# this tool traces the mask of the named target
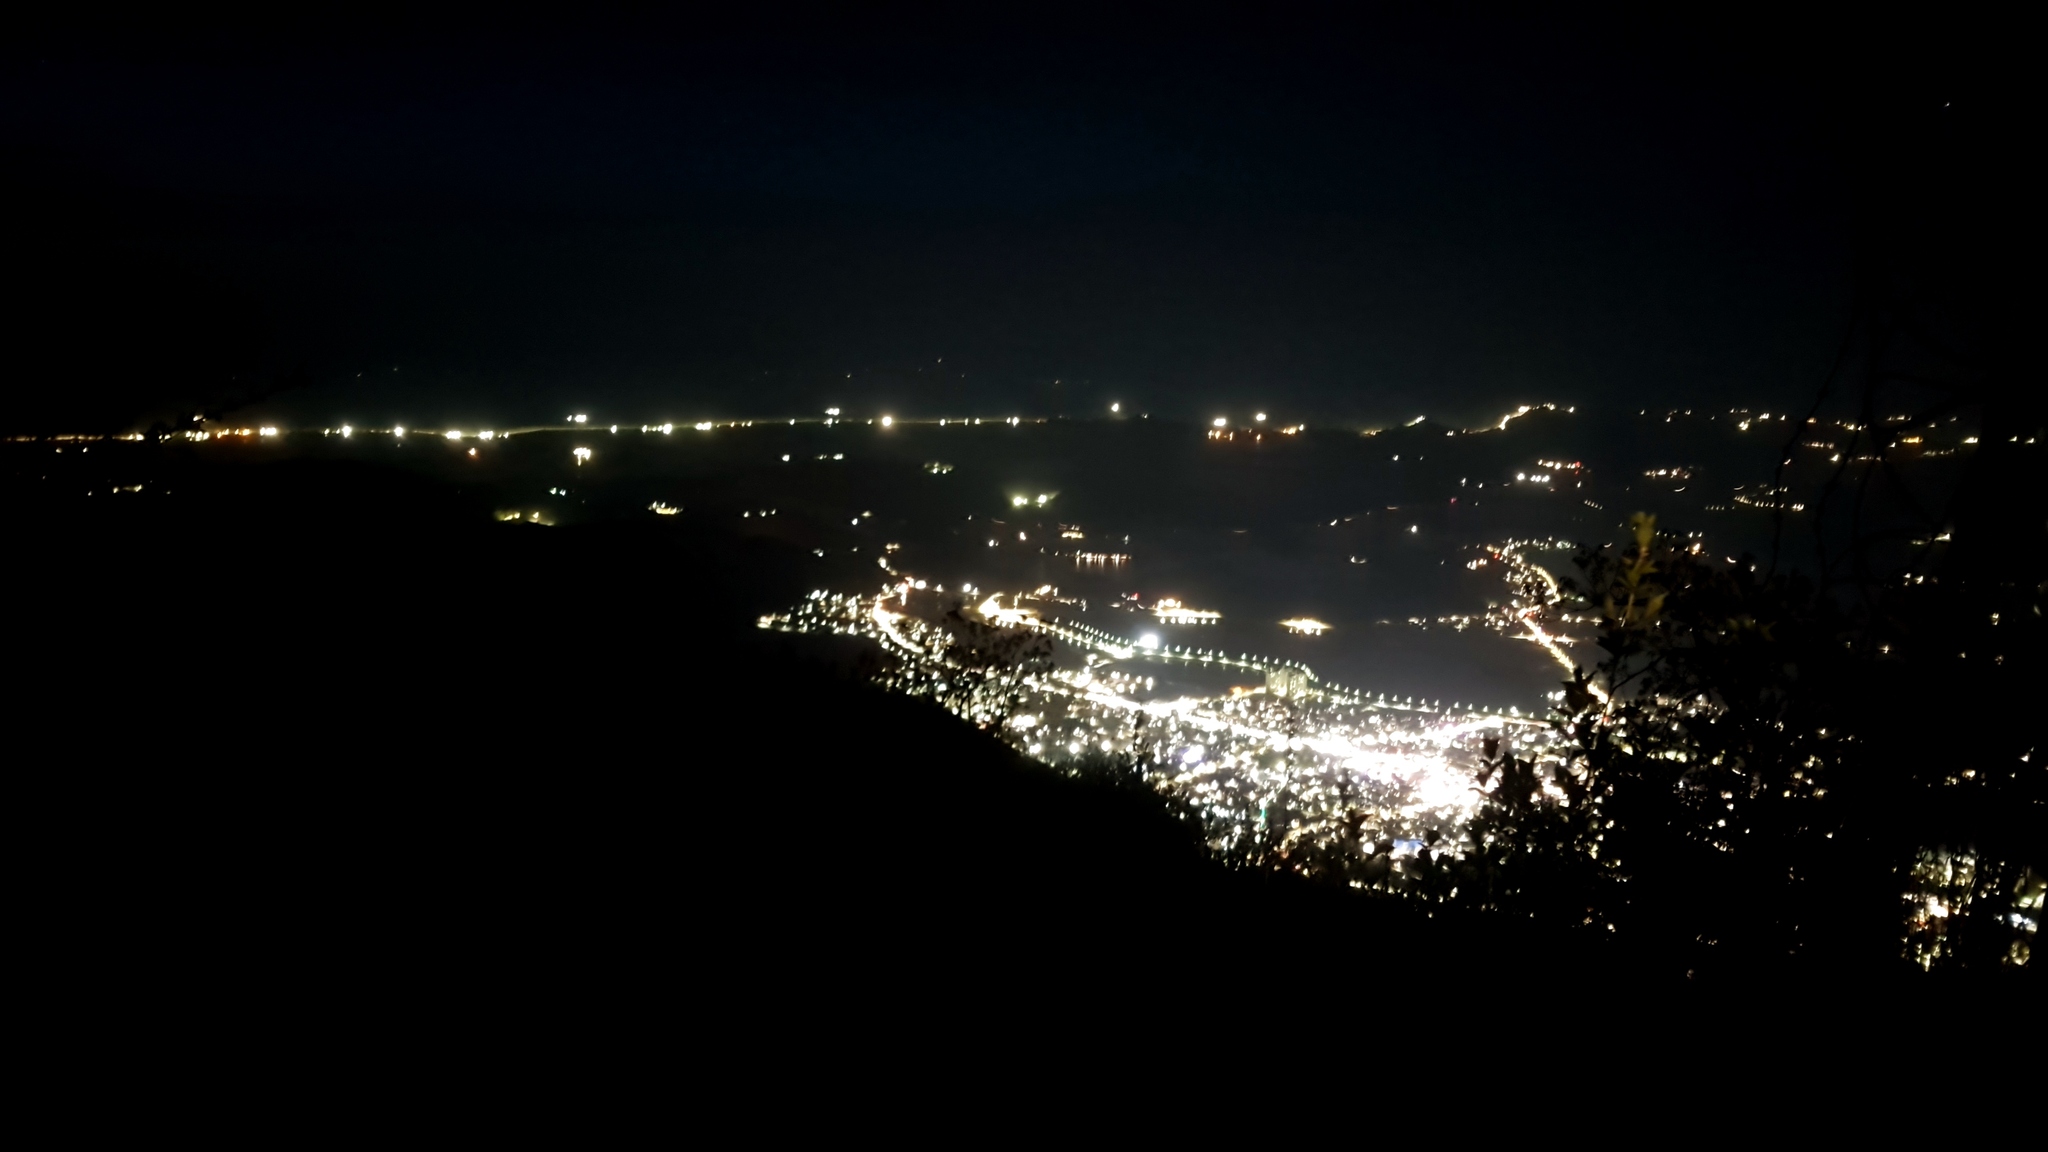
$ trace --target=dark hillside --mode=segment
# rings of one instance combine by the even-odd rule
[[[868,656],[821,639],[761,634],[751,620],[803,593],[783,547],[660,521],[561,528],[491,523],[456,496],[358,468],[295,464],[249,470],[230,484],[183,476],[185,498],[119,502],[18,519],[9,577],[18,616],[9,735],[39,795],[33,892],[56,928],[43,945],[56,962],[145,995],[160,1008],[220,985],[321,989],[338,1004],[418,998],[478,1008],[559,988],[622,1004],[676,998],[722,1012],[946,1003],[958,991],[1007,1001],[1020,988],[1143,990],[1141,998],[1233,986],[1260,1003],[1299,982],[1469,989],[1514,972],[1549,971],[1590,987],[1597,975],[1555,942],[1218,866],[1148,791],[1055,776],[932,706],[868,688],[851,671]]]

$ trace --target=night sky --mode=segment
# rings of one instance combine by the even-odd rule
[[[1320,421],[1485,416],[1513,403],[1786,405],[1812,394],[1840,337],[1876,202],[1926,160],[1911,142],[1983,107],[1998,70],[1978,65],[1967,29],[1802,30],[1771,24],[1399,16],[1255,23],[1240,12],[1172,6],[1105,22],[1072,13],[966,24],[910,12],[827,19],[794,7],[726,27],[635,17],[500,26],[341,19],[256,27],[72,25],[27,33],[6,49],[0,101],[17,303],[8,313],[8,423],[26,431],[113,429],[194,406],[288,420],[520,421],[584,410],[622,420],[859,411],[1092,414],[1113,399],[1171,417],[1255,407]]]

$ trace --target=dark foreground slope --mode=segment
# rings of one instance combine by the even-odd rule
[[[786,1022],[839,1014],[980,1013],[1052,995],[1310,1027],[1334,997],[1365,1012],[1510,997],[1602,996],[1620,969],[1562,940],[1219,867],[1149,793],[1054,776],[931,705],[881,694],[849,672],[860,656],[825,639],[759,633],[754,618],[803,594],[802,568],[776,546],[665,519],[556,529],[493,523],[455,495],[385,473],[280,464],[186,487],[187,501],[37,508],[17,519],[8,577],[16,610],[7,719],[36,846],[27,866],[38,958],[144,1014],[187,1016],[254,996],[278,1011],[376,1020],[386,1015]]]

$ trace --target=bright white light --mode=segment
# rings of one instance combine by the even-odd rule
[[[352,427],[348,425],[343,425],[340,430],[341,434],[345,437],[348,437],[352,435]]]
[[[405,429],[401,426],[394,428],[393,432],[395,436],[402,437],[405,433]]]
[[[829,416],[837,417],[841,413],[841,409],[837,407],[833,407],[825,409],[825,413]]]
[[[694,424],[695,429],[701,431],[708,431],[712,430],[714,426],[712,422],[706,421]]]
[[[489,441],[495,438],[495,432],[491,430],[484,430],[477,433],[477,437],[481,440]]]
[[[258,429],[258,436],[274,436],[278,434],[278,428],[270,426],[265,426]]]
[[[578,424],[583,424],[587,422],[588,417],[584,414],[578,414],[570,417],[571,422]]]
[[[1419,526],[1415,525],[1411,525],[1410,531],[1413,535],[1413,533],[1419,533]]]
[[[788,462],[792,457],[788,454],[783,454],[781,458],[783,462]]]
[[[579,466],[586,462],[592,455],[591,450],[586,447],[578,447],[573,450],[573,454]]]
[[[1113,413],[1120,413],[1120,403],[1112,403],[1109,410]]]
[[[1028,505],[1028,498],[1021,496],[1012,497],[1013,506],[1022,507]]]
[[[1159,636],[1148,633],[1141,636],[1136,642],[1138,647],[1156,651],[1160,646]]]
[[[893,425],[893,417],[885,415],[880,420],[881,425],[886,428]]]
[[[463,438],[463,433],[458,430],[451,430],[444,433],[446,439],[458,441]]]
[[[1225,427],[1227,422],[1225,418],[1219,417],[1212,421],[1213,426],[1217,428],[1221,428]]]
[[[1255,422],[1265,422],[1267,418],[1267,414],[1263,412],[1260,412],[1255,415]]]

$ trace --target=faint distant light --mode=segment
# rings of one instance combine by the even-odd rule
[[[886,415],[880,418],[881,425],[886,428],[893,425],[893,417]]]
[[[586,447],[578,447],[573,450],[573,454],[579,466],[587,462],[592,456],[591,450]]]
[[[1136,642],[1138,647],[1156,651],[1160,646],[1160,641],[1158,635],[1149,633],[1141,636]]]
[[[1265,422],[1267,418],[1267,414],[1263,412],[1260,412],[1256,414],[1254,418],[1256,422]]]
[[[1221,428],[1225,427],[1227,422],[1225,418],[1219,417],[1212,421],[1213,426],[1217,428]]]

